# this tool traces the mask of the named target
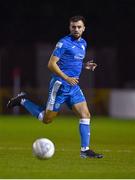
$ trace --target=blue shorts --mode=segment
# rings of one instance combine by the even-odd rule
[[[66,103],[69,108],[71,109],[73,105],[78,103],[86,101],[85,97],[84,96],[82,91],[78,85],[70,86],[72,85],[67,85],[58,80],[52,79],[50,83],[49,92],[49,97],[47,103],[46,109],[49,110],[58,112],[59,111],[62,104],[65,103]]]

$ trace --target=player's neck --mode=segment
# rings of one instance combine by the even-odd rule
[[[74,40],[79,41],[80,41],[81,37],[81,36],[77,38],[75,37],[71,34],[70,35]]]

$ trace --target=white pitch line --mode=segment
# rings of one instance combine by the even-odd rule
[[[122,153],[120,152],[130,153],[135,152],[133,150],[125,149],[119,149],[115,150],[107,149],[98,149],[95,151],[104,152],[115,152]],[[32,148],[33,147],[29,148],[31,147],[2,147],[1,145],[0,150],[31,150]],[[62,149],[56,149],[56,151],[60,151],[63,152],[61,151],[67,152],[65,151],[70,152],[68,151],[73,152],[77,151],[77,149],[70,149],[72,150],[68,149],[60,148]]]

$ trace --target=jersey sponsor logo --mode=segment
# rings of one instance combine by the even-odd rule
[[[62,42],[59,42],[56,44],[56,48],[60,48],[64,45],[63,44]]]
[[[84,59],[84,55],[79,53],[80,54],[75,55],[74,58],[75,59]]]
[[[72,46],[72,48],[75,48],[75,46]]]

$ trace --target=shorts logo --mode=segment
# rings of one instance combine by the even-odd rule
[[[57,110],[60,106],[60,104],[58,103],[57,104],[56,102],[55,107]]]

